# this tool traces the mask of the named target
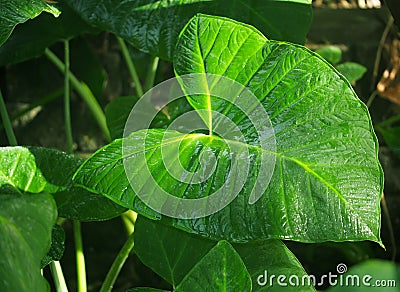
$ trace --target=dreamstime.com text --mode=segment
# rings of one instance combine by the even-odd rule
[[[266,269],[263,274],[258,275],[257,280],[257,284],[260,286],[279,286],[284,287],[288,286],[297,287],[302,287],[311,286],[320,287],[325,285],[336,286],[359,287],[396,287],[396,280],[392,279],[374,279],[371,275],[365,274],[366,275],[346,274],[347,270],[347,266],[343,263],[337,264],[337,274],[330,272],[319,277],[318,278],[313,275],[306,275],[302,276],[296,275],[290,275],[290,276],[281,274],[277,275],[268,273]]]

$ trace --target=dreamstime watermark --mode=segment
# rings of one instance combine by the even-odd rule
[[[285,287],[289,286],[296,287],[303,287],[310,286],[321,287],[325,285],[333,286],[360,287],[396,287],[396,280],[392,279],[375,279],[369,274],[362,275],[354,274],[346,274],[347,270],[347,266],[343,263],[337,264],[337,273],[330,272],[319,277],[312,275],[305,275],[301,276],[293,274],[291,275],[285,275],[281,274],[277,275],[268,273],[266,269],[263,274],[258,275],[257,280],[257,284],[260,286],[276,286]]]
[[[189,74],[165,81],[151,89],[136,103],[129,116],[125,125],[122,149],[124,168],[131,186],[139,198],[150,208],[164,215],[175,218],[190,219],[205,217],[223,209],[241,193],[248,197],[248,203],[253,204],[259,200],[266,190],[274,171],[276,147],[274,131],[267,112],[254,94],[247,88],[234,80],[214,74]],[[173,115],[174,106],[180,109],[185,103],[175,106],[181,97],[187,97],[190,105],[197,110],[188,110],[178,116],[173,116],[167,130],[148,131],[166,105],[171,106],[168,114]],[[207,197],[189,198],[181,194],[188,190],[188,197],[192,187],[205,190]],[[188,172],[187,160],[197,167]],[[253,178],[252,184],[246,184],[250,172]],[[219,174],[223,179],[214,179]]]

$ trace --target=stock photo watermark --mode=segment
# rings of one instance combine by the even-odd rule
[[[270,153],[276,153],[276,143],[274,131],[268,114],[256,96],[247,88],[234,80],[214,74],[188,74],[162,82],[150,90],[136,103],[127,120],[124,131],[124,137],[128,137],[133,132],[142,130],[141,135],[136,135],[135,139],[124,139],[122,147],[123,157],[130,157],[123,160],[125,172],[132,188],[141,200],[154,211],[173,218],[188,219],[202,218],[220,211],[235,199],[243,189],[250,172],[257,167],[256,175],[253,186],[245,186],[249,204],[255,204],[264,193],[268,186],[274,170],[276,157]],[[219,163],[216,158],[216,153],[224,151],[229,174],[225,176],[225,180],[206,197],[190,199],[177,196],[173,193],[166,191],[154,177],[149,167],[151,156],[146,156],[146,143],[150,138],[146,131],[163,107],[176,101],[185,96],[194,109],[174,118],[164,132],[159,132],[163,139],[158,148],[163,164],[164,172],[173,180],[175,185],[198,186],[212,180]],[[185,149],[188,141],[195,141],[202,144],[200,152],[196,154],[187,152],[189,156],[198,156],[198,168],[193,172],[189,172],[181,163],[179,158]],[[258,147],[264,149],[259,154],[256,166],[251,161],[250,147],[246,135],[251,137]],[[218,150],[212,149],[213,142],[219,144]],[[221,108],[230,108],[229,113],[224,114]]]
[[[398,287],[395,279],[376,279],[371,275],[367,274],[363,275],[353,274],[347,273],[348,267],[343,263],[339,263],[336,268],[336,273],[330,272],[321,276],[317,277],[313,275],[305,275],[301,276],[297,275],[269,274],[266,269],[263,274],[258,275],[257,280],[257,284],[260,286],[267,286],[271,287],[275,286],[284,287],[300,287],[313,286],[317,288],[327,285],[334,287],[334,286],[347,287],[374,287],[389,288]]]

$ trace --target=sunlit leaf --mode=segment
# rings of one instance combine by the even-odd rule
[[[383,174],[377,157],[378,145],[367,109],[355,94],[347,80],[316,54],[301,46],[268,40],[254,28],[225,18],[200,15],[191,20],[180,35],[174,62],[175,73],[183,80],[183,75],[197,73],[215,74],[234,80],[249,89],[257,98],[271,121],[274,137],[270,136],[268,118],[255,115],[258,111],[248,110],[260,119],[253,125],[236,103],[240,103],[242,95],[230,103],[212,94],[188,95],[187,99],[209,129],[209,133],[181,133],[170,130],[145,130],[134,132],[123,140],[117,140],[98,151],[81,166],[74,178],[77,183],[91,191],[104,195],[118,203],[148,217],[161,218],[154,210],[163,211],[168,207],[163,193],[171,194],[175,198],[182,198],[194,206],[194,199],[208,198],[218,189],[224,195],[220,201],[225,202],[235,195],[232,188],[244,182],[237,197],[226,207],[205,217],[194,215],[209,210],[209,205],[197,206],[189,210],[173,205],[170,209],[177,213],[167,215],[175,218],[164,218],[166,223],[187,231],[214,239],[226,239],[235,243],[271,238],[289,239],[307,242],[358,240],[370,240],[380,243],[380,202],[383,184]],[[243,134],[243,139],[225,138],[212,134],[222,126],[214,116],[215,112],[228,117]],[[252,201],[252,192],[258,183],[270,178],[260,172],[264,158],[276,161],[275,166],[267,164],[272,174],[270,182],[260,198]],[[195,176],[200,165],[214,171],[200,183],[189,183]],[[194,84],[202,89],[215,89],[219,84],[205,81]],[[276,140],[276,149],[264,148],[262,139]],[[258,136],[256,126],[265,129],[267,136]],[[191,88],[183,83],[185,92]],[[138,194],[146,196],[139,199]]]

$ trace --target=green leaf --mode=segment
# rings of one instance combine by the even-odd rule
[[[192,235],[174,228],[146,218],[139,215],[135,224],[135,252],[141,261],[175,287],[178,284],[182,281],[185,276],[194,266],[200,260],[215,246],[216,242],[211,240]]]
[[[282,275],[286,277],[285,281],[288,285],[284,287],[285,291],[316,291],[310,277],[310,282],[305,280],[303,285],[302,279],[309,279],[309,277],[304,269],[298,260],[288,248],[280,240],[268,240],[251,243],[239,244],[235,244],[234,247],[241,257],[246,266],[251,276],[253,285],[253,291],[282,291],[282,286],[277,285],[276,279],[274,280],[270,280],[273,275],[276,277]],[[296,285],[291,285],[292,282]],[[291,282],[288,281],[292,278]]]
[[[51,234],[52,228],[57,216],[56,206],[51,196],[47,194],[39,194],[35,195],[0,195],[1,208],[0,209],[0,231],[1,235],[0,240],[0,278],[0,291],[48,291],[48,285],[40,273],[40,263],[50,246]]]
[[[114,203],[103,196],[91,193],[85,190],[72,185],[72,176],[83,160],[72,155],[53,149],[38,147],[4,147],[0,149],[0,164],[2,167],[0,170],[0,186],[3,192],[7,188],[11,187],[19,191],[33,193],[47,192],[53,194],[57,202],[60,216],[70,219],[86,221],[99,220],[106,220],[117,216],[125,211],[126,209]]]
[[[340,48],[336,46],[327,46],[325,47],[324,47],[315,51],[318,54],[330,63],[334,65],[340,62],[342,58],[342,52]]]
[[[65,234],[64,229],[60,226],[56,224],[56,225],[53,226],[51,240],[51,244],[50,249],[45,256],[41,261],[41,267],[42,269],[53,261],[60,261],[64,253],[65,247]]]
[[[343,74],[350,83],[353,83],[361,79],[367,70],[363,65],[357,63],[351,62],[346,62],[342,64],[340,64],[335,68],[342,74]]]
[[[389,261],[375,259],[371,259],[352,267],[344,273],[338,275],[336,282],[336,286],[330,288],[326,291],[332,292],[339,291],[346,291],[357,292],[366,291],[377,292],[384,291],[393,292],[398,291],[398,284],[400,280],[400,265]]]
[[[0,186],[3,187],[9,185],[18,190],[25,192],[35,193],[46,192],[52,193],[58,191],[66,182],[66,178],[61,174],[68,173],[68,170],[63,169],[58,172],[54,170],[59,164],[60,160],[65,159],[65,156],[61,156],[55,161],[53,161],[55,150],[53,150],[42,148],[31,148],[33,152],[28,148],[24,147],[4,147],[0,149],[0,164],[2,167],[0,170]]]
[[[135,224],[135,251],[140,260],[158,274],[174,286],[181,281],[184,277],[193,267],[217,242],[210,240],[181,231],[177,229],[149,219],[139,216]],[[266,284],[264,278],[260,278],[261,285],[257,284],[258,278],[265,275],[265,269],[269,275],[285,275],[289,278],[293,274],[300,279],[307,275],[301,265],[296,258],[286,247],[280,240],[268,240],[253,243],[239,244],[232,245],[239,254],[251,276],[253,285],[253,291],[263,291],[269,289],[279,289]],[[302,287],[304,291],[314,291],[314,287]],[[285,287],[289,290],[298,291],[298,287]]]
[[[123,207],[122,207],[105,197],[95,193],[86,190],[76,186],[70,186],[65,191],[61,191],[53,194],[55,200],[57,204],[59,216],[70,220],[89,221],[101,221],[110,219],[118,216],[127,210]]]
[[[76,183],[94,192],[105,195],[119,204],[151,218],[162,218],[157,212],[168,210],[176,213],[168,213],[172,218],[164,218],[166,223],[189,232],[215,239],[224,239],[234,242],[243,242],[271,238],[289,239],[306,242],[371,240],[380,243],[380,201],[383,183],[383,173],[377,157],[378,145],[367,109],[355,94],[350,85],[334,68],[316,54],[301,46],[268,40],[252,27],[224,18],[201,15],[192,19],[181,34],[174,63],[176,74],[182,79],[184,74],[199,73],[211,73],[235,80],[253,92],[271,121],[275,136],[271,136],[267,119],[264,114],[257,115],[259,108],[249,107],[250,114],[259,119],[254,126],[236,104],[247,100],[239,98],[230,103],[212,94],[187,96],[189,102],[197,111],[212,133],[224,128],[224,124],[214,117],[215,112],[228,117],[243,134],[243,139],[234,137],[222,139],[217,135],[195,133],[185,134],[170,130],[144,130],[135,132],[123,140],[117,140],[101,149],[85,161],[74,176]],[[259,184],[268,179],[268,171],[273,172],[270,182],[259,200],[252,197]],[[197,81],[195,88],[216,90],[218,84]],[[205,198],[221,189],[221,200],[201,204]],[[203,218],[201,212],[208,212],[210,207],[220,207],[229,202],[228,206]],[[177,206],[183,201],[174,198],[184,198],[193,208],[189,210]],[[266,147],[262,142],[276,139],[276,149]],[[276,161],[274,169],[263,166],[263,160]],[[200,183],[191,180],[204,178],[211,168],[212,174]],[[261,126],[266,132],[260,137],[255,126]],[[241,183],[243,187],[235,198],[230,202]],[[201,205],[194,205],[197,198]],[[230,96],[236,98],[238,91]],[[166,199],[164,193],[172,195]],[[222,87],[221,92],[230,88]],[[185,90],[191,88],[183,84]],[[228,126],[225,132],[230,133]]]
[[[226,241],[219,241],[216,246],[209,251],[194,267],[186,276],[174,291],[191,291],[195,290],[200,291],[206,291],[207,289],[211,289],[215,291],[251,291],[252,284],[250,276],[246,269],[246,268],[240,257],[230,244]]]
[[[66,2],[89,23],[98,28],[112,32],[129,41],[132,45],[141,50],[166,59],[172,59],[173,53],[179,33],[187,21],[198,12],[225,16],[249,23],[261,29],[269,38],[300,43],[304,43],[306,35],[311,24],[312,14],[311,1],[307,0],[286,1],[274,0],[254,0],[250,1],[232,0],[216,1],[190,0],[180,1],[176,0],[170,1],[158,1],[154,0],[148,1],[126,1],[122,2],[110,0],[67,0]]]
[[[36,18],[18,26],[16,28],[9,38],[0,48],[0,66],[21,62],[43,54],[46,48],[59,41],[72,38],[85,33],[95,33],[99,30],[92,28],[85,22],[70,8],[62,1],[58,1],[57,6],[62,12],[60,16],[56,18],[48,14],[42,14]],[[44,2],[40,0],[35,0],[38,2]],[[14,0],[20,2],[19,0]]]
[[[48,4],[41,0],[10,0],[6,1],[1,1],[0,4],[1,17],[0,18],[0,46],[5,42],[10,35],[12,31],[17,24],[22,23],[30,19],[37,17],[41,12],[45,11],[52,14],[56,17],[58,17],[60,13],[56,8]]]

